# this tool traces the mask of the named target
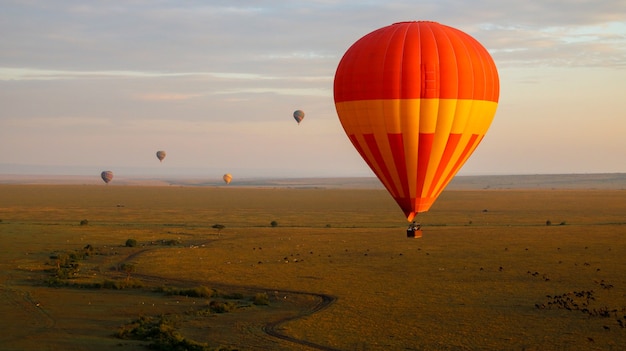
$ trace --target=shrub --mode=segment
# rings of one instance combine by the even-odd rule
[[[88,257],[88,252],[86,251],[76,251],[69,253],[69,258],[71,261],[72,262],[83,260],[87,255]]]
[[[239,300],[244,298],[244,295],[240,293],[230,293],[228,294],[220,293],[219,296],[225,299],[228,299]]]
[[[546,222],[546,226],[550,226],[552,224],[550,220],[547,220]]]
[[[117,290],[132,289],[139,289],[144,287],[141,281],[130,279],[122,281],[109,280],[107,279],[102,282],[99,286],[94,286],[94,289],[98,287],[103,289]]]
[[[225,227],[224,225],[220,224],[215,224],[211,227],[217,230],[219,234]]]
[[[110,289],[114,290],[118,289],[118,287],[115,281],[106,279],[107,280],[104,280],[102,284],[102,288],[106,289]]]
[[[52,277],[47,280],[46,279],[46,284],[50,287],[60,287],[67,286],[68,283],[64,280],[61,278],[54,276],[56,277]]]
[[[119,269],[127,274],[127,278],[129,278],[131,273],[135,271],[135,265],[131,263],[121,263],[119,267]]]
[[[208,298],[217,296],[219,294],[213,289],[209,288],[205,286],[200,286],[192,288],[186,289],[181,289],[174,287],[163,286],[155,288],[155,291],[159,292],[163,292],[164,294],[172,296],[173,295],[185,296],[189,297]]]
[[[209,303],[209,308],[211,312],[216,313],[224,313],[229,312],[235,309],[236,307],[236,303],[229,301],[225,302],[213,300]]]
[[[128,339],[150,341],[148,348],[156,350],[169,350],[206,351],[215,350],[204,343],[200,343],[195,341],[184,338],[176,329],[176,323],[163,316],[159,317],[141,317],[120,328],[116,334],[119,339]],[[219,350],[235,350],[235,349],[219,347]]]
[[[127,239],[125,243],[125,246],[128,247],[136,247],[137,245],[137,240],[133,239]]]
[[[278,225],[277,221],[271,221],[270,223],[271,227],[277,227]]]
[[[80,225],[83,226],[88,225],[88,220],[84,219],[80,221]]]
[[[269,303],[269,298],[267,294],[268,293],[258,293],[254,296],[253,303],[255,305],[268,305]]]
[[[193,288],[178,290],[176,294],[177,295],[185,296],[202,298],[206,298],[213,297],[215,294],[214,290],[209,288],[205,286],[201,286]]]
[[[214,296],[215,293],[214,290],[209,288],[205,286],[200,286],[192,289],[186,290],[187,294],[186,295],[193,297],[208,298]]]

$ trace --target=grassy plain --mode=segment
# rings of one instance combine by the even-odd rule
[[[382,189],[358,189],[63,185],[0,185],[0,299],[0,350],[143,350],[146,342],[116,339],[113,334],[123,325],[140,316],[171,315],[183,336],[216,347],[220,345],[249,350],[621,350],[626,340],[626,190],[461,190],[444,192],[429,213],[420,215],[424,233],[421,239],[406,239],[403,215],[388,194]],[[115,267],[124,262],[134,264],[133,279],[144,283],[144,288],[116,290],[68,287],[52,288],[44,284],[52,264],[50,258],[52,252],[79,250],[89,244],[103,254],[85,260],[76,282],[121,278]],[[250,296],[262,291],[270,296],[269,306],[245,305],[233,312],[199,317],[191,312],[207,305],[209,299],[167,296],[150,288],[163,285],[184,287],[203,286]],[[323,294],[335,299],[333,303],[317,312]],[[263,332],[272,329],[295,340],[280,339]],[[128,238],[137,239],[138,247],[124,247]],[[218,234],[213,224],[226,226]],[[160,245],[166,241],[176,241],[176,245]]]

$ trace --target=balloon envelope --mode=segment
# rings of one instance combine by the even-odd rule
[[[296,120],[299,125],[301,121],[302,121],[305,116],[305,113],[301,110],[295,110],[293,114],[294,119]]]
[[[227,173],[228,174],[224,174],[223,179],[226,184],[229,184],[232,180],[232,175]]]
[[[161,161],[166,157],[166,152],[161,150],[159,151],[157,151],[156,154],[157,158]]]
[[[373,31],[357,41],[346,51],[337,68],[334,83],[335,106],[341,123],[352,144],[392,196],[410,221],[418,213],[427,211],[446,186],[473,152],[485,135],[495,114],[499,96],[499,79],[495,64],[486,49],[472,37],[456,29],[434,22],[419,21],[398,23]]]
[[[113,172],[109,171],[105,171],[101,172],[101,177],[104,182],[108,184],[113,178]]]

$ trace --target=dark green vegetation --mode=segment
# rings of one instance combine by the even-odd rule
[[[136,247],[137,245],[137,240],[130,238],[132,239],[127,239],[125,245],[125,246],[130,247]]]
[[[256,350],[303,350],[324,349],[353,350],[510,350],[620,350],[626,341],[626,190],[493,190],[445,192],[429,213],[421,215],[422,239],[406,239],[403,216],[384,190],[280,189],[185,187],[0,185],[0,233],[3,244],[0,250],[0,310],[0,345],[3,350],[69,349],[78,350],[141,350],[162,337],[165,347]],[[163,329],[157,337],[145,331]],[[80,218],[89,218],[89,225],[80,225]],[[220,231],[213,227],[217,222],[225,227]],[[136,240],[136,245],[126,245],[129,238]]]
[[[143,316],[124,326],[116,333],[116,337],[123,339],[150,341],[148,348],[155,350],[170,351],[226,351],[234,349],[224,347],[212,348],[203,343],[195,342],[187,339],[178,332],[176,326],[176,322],[165,316],[153,317],[147,317]]]

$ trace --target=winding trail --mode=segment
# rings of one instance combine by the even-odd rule
[[[173,282],[181,283],[187,285],[201,285],[210,283],[212,287],[226,290],[233,289],[238,289],[247,291],[253,293],[266,292],[270,290],[283,295],[299,295],[310,296],[318,299],[318,302],[310,308],[302,310],[299,314],[268,322],[262,327],[262,331],[269,336],[310,348],[325,351],[340,351],[342,350],[304,340],[293,337],[281,332],[281,326],[286,323],[292,321],[308,316],[321,311],[327,308],[335,302],[337,298],[331,295],[326,294],[289,290],[278,290],[265,288],[254,286],[231,285],[213,281],[199,281],[187,279],[167,278],[158,276],[134,273],[133,276],[145,281],[150,281],[158,283]],[[147,252],[161,247],[145,248],[137,251],[129,255],[120,262],[120,264],[128,262]],[[192,244],[199,246],[212,242],[209,240]]]
[[[317,305],[310,309],[305,313],[297,316],[284,318],[276,321],[266,323],[263,329],[265,333],[271,336],[294,343],[320,350],[329,351],[339,351],[339,349],[317,344],[304,340],[292,337],[279,331],[281,325],[287,322],[321,311],[331,305],[337,299],[331,295],[311,293],[289,291],[292,294],[304,294],[319,297],[320,301]]]

